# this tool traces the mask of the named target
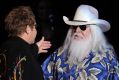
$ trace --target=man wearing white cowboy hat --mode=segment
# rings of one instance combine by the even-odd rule
[[[99,19],[99,17],[97,9],[89,5],[83,5],[85,4],[81,5],[77,8],[73,21],[71,21],[65,16],[63,16],[63,19],[66,24],[72,26],[70,27],[63,45],[58,49],[51,55],[46,59],[42,65],[43,72],[44,74],[45,80],[119,80],[119,64],[117,58],[116,60],[115,52],[112,45],[108,43],[103,33],[104,32],[108,31],[110,28],[110,23],[105,20],[101,19]]]

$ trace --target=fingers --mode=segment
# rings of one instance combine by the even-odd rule
[[[42,44],[44,40],[44,37],[42,37],[42,39],[38,42],[36,43],[39,48]]]
[[[51,45],[50,41],[43,41],[42,43],[42,47],[50,47]]]
[[[47,50],[41,50],[40,53],[47,53],[49,51]]]
[[[40,47],[43,49],[49,49],[51,46],[51,44],[44,44]]]
[[[41,40],[42,41],[44,41],[44,35]]]
[[[50,41],[44,41],[44,37],[42,37],[42,39],[38,42],[37,43],[39,49],[39,53],[47,53],[48,52],[47,48],[48,50],[51,46],[51,45]]]

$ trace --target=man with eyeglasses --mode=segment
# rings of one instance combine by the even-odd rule
[[[8,15],[6,16],[5,21],[5,28],[8,33],[9,37],[7,41],[6,41],[2,44],[1,49],[4,50],[4,53],[2,54],[4,58],[4,64],[2,65],[5,65],[3,73],[0,74],[0,80],[44,80],[44,77],[43,77],[41,65],[39,63],[37,59],[38,58],[38,54],[43,53],[47,53],[49,48],[51,47],[51,45],[50,41],[46,41],[45,42],[44,37],[40,40],[41,41],[35,42],[36,34],[37,36],[36,23],[35,16],[32,11],[32,9],[28,6],[18,6],[10,11]],[[1,69],[1,65],[0,67]]]
[[[77,9],[73,21],[71,21],[65,16],[63,16],[63,19],[66,24],[71,26],[68,31],[66,38],[63,45],[58,49],[51,55],[46,59],[42,65],[43,72],[44,74],[45,80],[119,80],[119,64],[116,58],[116,55],[112,45],[108,43],[108,42],[105,38],[104,34],[102,33],[108,31],[110,28],[110,23],[105,20],[101,19],[98,18],[98,13],[97,9],[89,5],[80,5]]]

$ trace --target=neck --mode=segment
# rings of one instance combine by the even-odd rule
[[[29,44],[31,44],[31,43],[27,34],[23,33],[23,34],[17,36],[19,37],[23,39],[23,40]]]

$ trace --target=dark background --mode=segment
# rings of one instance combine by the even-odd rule
[[[4,42],[7,38],[7,34],[4,29],[4,19],[5,17],[11,9],[17,6],[22,5],[27,5],[32,7],[33,11],[36,16],[37,24],[39,25],[37,30],[38,32],[37,38],[36,41],[40,39],[42,35],[46,35],[46,39],[51,40],[53,45],[51,50],[48,54],[52,53],[52,51],[59,47],[62,43],[66,35],[68,28],[68,26],[63,22],[62,17],[64,15],[70,18],[71,19],[73,18],[76,8],[81,4],[88,4],[93,6],[97,8],[99,12],[99,17],[102,19],[104,19],[110,22],[111,26],[111,30],[107,32],[105,32],[105,36],[106,35],[108,40],[114,47],[117,55],[119,56],[118,51],[119,53],[119,48],[118,29],[118,5],[115,5],[119,3],[118,2],[114,2],[114,0],[48,0],[45,2],[51,5],[47,7],[46,6],[46,10],[49,10],[49,13],[47,12],[45,12],[49,14],[46,15],[51,15],[48,18],[48,23],[40,24],[42,21],[43,20],[39,18],[38,10],[42,9],[43,8],[38,8],[38,4],[39,4],[41,0],[0,0],[0,42],[1,42],[0,44]],[[49,33],[43,33],[41,33],[43,28],[46,28],[44,27],[49,28]],[[49,25],[44,25],[44,24],[48,24]],[[45,27],[48,26],[50,27]],[[42,0],[44,1],[46,0]],[[47,20],[46,21],[47,23]],[[44,26],[41,26],[42,25]]]

